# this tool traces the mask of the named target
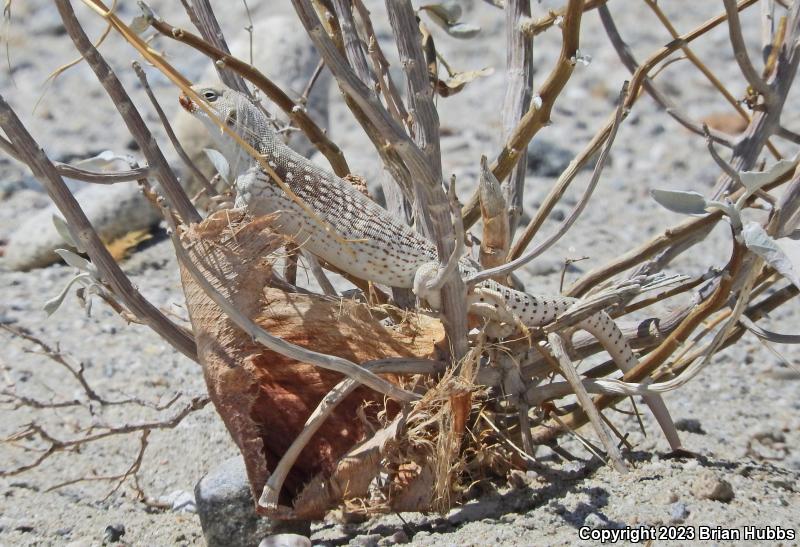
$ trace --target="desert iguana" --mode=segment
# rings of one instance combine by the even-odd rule
[[[245,208],[254,215],[280,213],[274,228],[301,243],[305,249],[332,265],[358,278],[394,287],[412,288],[434,308],[439,307],[437,294],[420,294],[421,278],[437,270],[438,256],[433,244],[340,178],[316,165],[286,146],[271,128],[265,116],[242,94],[221,86],[201,85],[193,88],[222,122],[255,149],[291,190],[310,210],[301,206],[273,181],[255,158],[186,95],[181,95],[180,104],[205,124],[229,163],[231,179],[236,181],[236,208]],[[511,289],[493,281],[484,281],[472,288],[468,295],[469,312],[493,320],[510,317],[529,327],[546,325],[572,306],[576,299],[557,296],[535,296]],[[631,369],[638,361],[616,324],[605,312],[599,312],[577,324],[597,338],[623,372]],[[673,450],[680,448],[680,441],[667,409],[659,395],[647,394],[645,399],[665,433]],[[475,272],[476,266],[465,257],[460,263],[462,273]]]

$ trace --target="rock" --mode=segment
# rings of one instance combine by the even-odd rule
[[[706,432],[703,428],[699,420],[695,419],[680,419],[675,422],[676,430],[694,433],[699,434],[706,434]]]
[[[295,100],[300,97],[318,65],[319,57],[297,17],[275,16],[255,22],[253,34],[256,38],[269,37],[270,47],[256,47],[253,51],[253,64]],[[172,123],[176,136],[199,169],[210,178],[216,172],[203,150],[215,147],[205,127],[196,119],[178,107]],[[306,109],[313,120],[324,129],[328,126],[328,91],[331,77],[327,70],[323,70],[309,95]],[[316,149],[300,131],[291,131],[287,142],[295,151],[309,157]],[[230,48],[233,54],[242,59],[249,59],[250,37],[246,32],[230,42]],[[281,126],[288,124],[288,118],[283,111],[262,95],[262,103],[268,111],[276,117]],[[183,178],[190,198],[202,189],[202,184],[187,172]],[[209,66],[199,82],[218,82],[218,76],[213,66]]]
[[[383,537],[379,534],[370,534],[366,535],[361,535],[357,536],[350,541],[349,545],[360,547],[377,547],[379,542]]]
[[[549,141],[536,138],[528,145],[527,168],[528,174],[537,176],[548,177],[557,177],[565,170],[573,158],[573,153]]]
[[[410,542],[409,538],[407,534],[404,530],[399,530],[391,536],[391,541],[395,544],[404,544]]]
[[[692,484],[692,492],[695,497],[699,499],[706,499],[727,503],[734,499],[734,492],[731,484],[727,481],[718,477],[713,472],[704,472],[695,479]]]
[[[250,488],[242,458],[237,456],[223,462],[211,471],[198,482],[194,491],[197,510],[208,547],[251,547],[272,536],[290,534],[309,535],[309,523],[305,521],[274,521],[258,516],[255,511],[255,504]]]
[[[583,525],[587,526],[592,529],[607,528],[609,524],[608,520],[599,514],[597,513],[589,513],[584,520]]]
[[[181,490],[177,490],[161,498],[160,501],[171,506],[171,510],[175,512],[185,512],[196,513],[197,511],[194,495],[190,492]]]
[[[312,543],[308,537],[302,535],[287,533],[276,534],[263,539],[259,544],[258,547],[311,547]]]
[[[120,237],[129,232],[148,228],[158,223],[161,217],[140,191],[136,182],[128,182],[111,185],[94,185],[87,187],[76,193],[75,197],[89,220],[103,241],[109,242]],[[58,248],[69,248],[55,228],[52,221],[53,215],[62,216],[55,205],[51,204],[28,218],[13,232],[6,247],[4,259],[8,268],[18,271],[23,271],[47,266],[59,260],[54,250]]]
[[[677,501],[671,505],[670,510],[670,518],[671,522],[675,523],[679,523],[684,521],[689,514],[689,511],[685,503],[681,501]]]
[[[524,489],[529,487],[529,482],[524,472],[515,469],[510,471],[507,477],[507,484],[511,487],[515,489]]]
[[[125,535],[126,531],[124,524],[120,523],[107,526],[104,531],[103,540],[103,544],[109,543],[113,543],[118,541]]]

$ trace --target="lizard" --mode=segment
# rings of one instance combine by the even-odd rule
[[[278,213],[274,229],[299,241],[305,250],[354,277],[394,287],[411,289],[433,309],[439,309],[440,303],[438,293],[425,290],[425,281],[435,275],[439,265],[438,254],[433,243],[360,192],[350,184],[289,148],[272,129],[265,115],[244,95],[221,85],[196,85],[191,89],[206,102],[203,109],[185,94],[180,94],[180,105],[204,124],[229,164],[230,178],[235,181],[236,197],[234,207],[245,209],[256,216]],[[467,298],[470,313],[492,320],[524,324],[527,328],[545,325],[570,308],[578,299],[560,296],[538,296],[515,290],[492,280],[478,283],[468,291]],[[616,324],[606,312],[600,311],[578,323],[578,327],[595,336],[622,371],[626,372],[638,364],[638,360]],[[649,392],[644,398],[665,434],[673,451],[683,448],[667,408],[659,394]],[[290,196],[241,143],[240,139],[256,151],[294,195]],[[466,256],[458,261],[461,275],[477,271],[477,265]],[[210,110],[239,140],[222,130],[206,110]]]

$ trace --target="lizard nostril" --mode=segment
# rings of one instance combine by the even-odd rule
[[[191,113],[195,110],[195,106],[190,97],[183,93],[179,97],[179,102],[182,107],[190,113]]]

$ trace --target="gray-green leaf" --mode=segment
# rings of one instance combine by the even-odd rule
[[[674,212],[685,214],[696,215],[705,214],[707,205],[706,198],[697,192],[689,191],[674,191],[658,189],[653,189],[650,193],[653,198],[662,206]]]
[[[793,160],[781,160],[777,162],[766,171],[757,172],[753,171],[746,171],[740,172],[740,176],[742,183],[751,194],[764,186],[777,180],[796,167],[800,158],[796,156]]]
[[[140,36],[143,33],[149,28],[150,24],[150,18],[145,15],[140,15],[135,17],[129,25],[130,29]]]
[[[468,39],[473,37],[480,33],[482,27],[468,23],[458,23],[446,26],[445,30],[449,35],[459,39]]]
[[[744,227],[742,234],[746,247],[765,260],[768,264],[796,286],[800,289],[800,278],[789,257],[774,239],[768,235],[761,225],[755,222],[748,222]]]
[[[420,8],[425,10],[436,25],[442,28],[450,35],[456,38],[463,39],[472,38],[480,32],[481,28],[472,24],[459,22],[462,12],[461,8],[458,2],[454,1],[442,2],[444,3],[425,5]]]
[[[56,249],[55,253],[59,255],[68,265],[81,271],[89,273],[93,270],[91,263],[82,257],[67,249]]]
[[[74,248],[78,249],[80,252],[84,252],[79,244],[74,239],[68,225],[64,219],[56,215],[52,215],[52,221],[56,230],[63,240],[66,243]]]
[[[43,308],[49,317],[58,309],[67,295],[70,288],[75,282],[90,279],[89,273],[82,273],[77,275],[71,279],[57,296],[49,300],[44,304]]]
[[[462,9],[458,1],[454,0],[449,0],[447,1],[435,4],[430,4],[421,6],[420,9],[426,10],[433,18],[438,18],[447,25],[452,25],[458,22],[462,14]]]
[[[206,148],[204,151],[211,162],[213,164],[216,171],[225,182],[229,182],[228,177],[230,170],[230,168],[227,160],[218,150]]]
[[[124,162],[125,167],[130,165],[128,159],[128,157],[116,154],[110,150],[106,150],[93,157],[77,161],[72,164],[75,166],[79,166],[85,169],[93,169],[99,171],[114,169],[116,166],[117,162]]]

